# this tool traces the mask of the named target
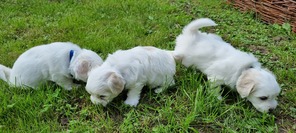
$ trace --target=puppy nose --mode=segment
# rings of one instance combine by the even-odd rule
[[[270,108],[268,111],[269,113],[273,111],[274,109],[275,108]]]

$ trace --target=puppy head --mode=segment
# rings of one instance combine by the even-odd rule
[[[70,66],[71,73],[74,77],[75,79],[84,81],[85,82],[86,82],[88,77],[88,73],[94,68],[101,65],[103,62],[102,58],[94,52],[90,50],[83,49],[80,53],[78,53],[77,57],[72,60]]]
[[[97,104],[101,104],[104,106],[105,106],[123,91],[125,83],[125,82],[122,76],[119,74],[115,72],[97,68],[93,70],[95,71],[91,71],[89,77],[87,81],[86,88],[87,92],[91,95],[90,100],[91,98],[92,103]]]
[[[236,87],[238,92],[241,96],[243,98],[247,98],[258,111],[263,112],[267,112],[271,111],[276,108],[277,104],[276,98],[279,94],[281,89],[280,88],[273,74],[267,70],[266,70],[259,68],[250,68],[252,69],[245,70],[239,78],[237,82]]]

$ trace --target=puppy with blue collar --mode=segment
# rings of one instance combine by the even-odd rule
[[[56,83],[60,86],[67,90],[71,90],[76,85],[73,83],[73,79],[80,80],[86,82],[88,77],[88,72],[95,67],[100,66],[103,62],[102,58],[94,52],[86,49],[82,49],[75,44],[68,42],[55,42],[50,44],[42,45],[34,47],[21,54],[14,64],[12,68],[0,65],[0,78],[8,83],[13,86],[20,87],[20,86],[25,87],[36,88],[40,85],[48,81],[51,81]]]

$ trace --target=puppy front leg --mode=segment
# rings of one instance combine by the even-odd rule
[[[175,82],[172,76],[171,79],[163,82],[163,84],[159,87],[154,90],[154,92],[158,94],[159,93],[160,93],[164,90],[171,86],[175,85]]]
[[[77,86],[77,87],[79,86],[74,84],[72,79],[67,77],[62,76],[64,77],[57,78],[53,80],[55,82],[60,86],[67,90],[72,90],[73,87]]]
[[[140,96],[141,91],[144,86],[145,85],[137,84],[139,85],[134,85],[136,86],[132,88],[128,91],[127,98],[124,103],[131,106],[137,106],[138,102],[139,102]]]
[[[221,92],[221,86],[220,85],[216,86],[218,85],[211,85],[211,90],[213,88],[215,92],[214,92],[217,97],[218,100],[222,100],[222,96],[220,90]]]
[[[213,89],[214,92],[218,99],[218,100],[222,100],[222,96],[220,92],[221,90],[221,85],[215,78],[209,77],[208,78],[210,82],[210,89]]]

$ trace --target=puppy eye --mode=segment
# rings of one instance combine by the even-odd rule
[[[268,99],[268,97],[264,96],[260,97],[259,97],[262,101],[263,99],[263,101]]]

